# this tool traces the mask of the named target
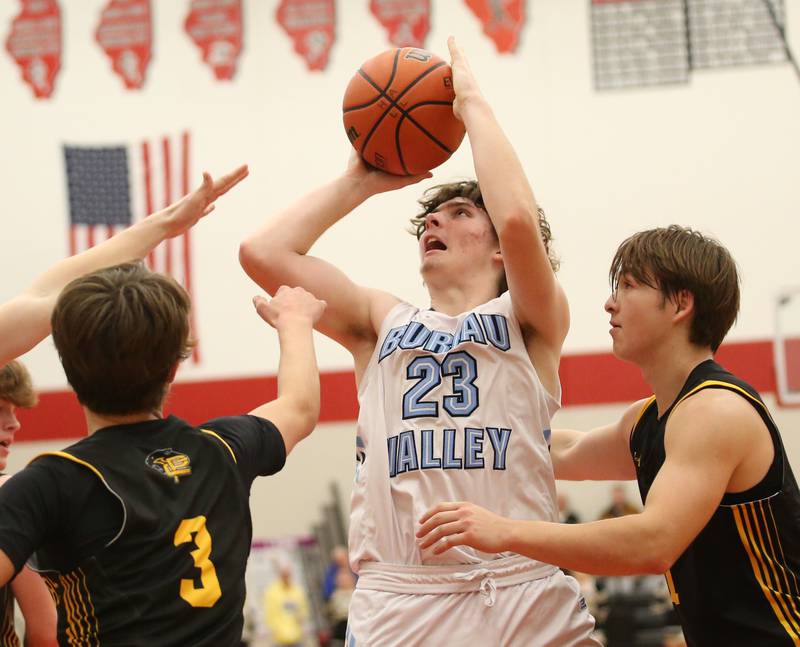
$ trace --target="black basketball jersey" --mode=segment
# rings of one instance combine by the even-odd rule
[[[49,454],[79,464],[92,472],[119,502],[123,510],[122,525],[103,550],[78,565],[68,563],[55,545],[37,551],[33,564],[47,582],[58,607],[58,634],[60,645],[201,645],[216,646],[239,645],[245,589],[244,575],[252,534],[248,501],[250,484],[245,485],[235,465],[236,457],[230,446],[216,433],[193,428],[173,416],[160,422],[102,429],[62,451]]]
[[[20,647],[20,643],[15,630],[14,613],[14,598],[12,593],[10,583],[5,586],[0,588],[0,647]]]
[[[725,495],[708,523],[666,574],[667,582],[689,646],[766,647],[800,644],[800,494],[777,428],[761,398],[753,388],[709,359],[692,371],[674,403],[659,420],[655,397],[645,404],[631,434],[630,444],[643,502],[665,459],[664,437],[668,416],[680,402],[703,389],[722,388],[736,393],[752,404],[769,430],[774,446],[774,459],[765,479],[745,492]]]
[[[15,628],[14,603],[14,597],[12,592],[10,582],[4,586],[0,588],[0,647],[20,647],[20,643]],[[6,476],[4,473],[0,472],[0,477]]]

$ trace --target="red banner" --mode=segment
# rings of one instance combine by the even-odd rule
[[[6,49],[20,68],[23,79],[32,88],[36,99],[49,98],[53,90],[55,78],[60,68],[61,60],[61,15],[57,0],[21,0],[21,11],[12,21],[11,30],[6,41]]]
[[[152,14],[149,0],[110,0],[102,12],[100,21],[95,34],[97,41],[111,60],[113,69],[123,80],[127,89],[140,89],[144,83],[145,71],[151,57],[152,35]]]
[[[498,52],[503,53],[513,52],[518,43],[520,31],[525,21],[525,0],[465,0],[466,4],[482,23],[484,33],[494,42]]]
[[[276,20],[292,39],[295,51],[305,59],[308,69],[314,71],[324,70],[327,65],[329,53],[335,39],[335,0],[281,0],[276,13]]]
[[[212,68],[217,80],[230,80],[234,76],[238,57],[242,50],[243,22],[241,0],[192,0],[189,13],[185,21],[185,28],[190,37],[201,50],[204,62]]]
[[[426,38],[430,28],[430,0],[370,0],[370,9],[377,19],[387,31],[390,43],[397,47],[409,47],[424,48]]]

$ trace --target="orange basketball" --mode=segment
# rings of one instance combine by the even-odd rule
[[[395,175],[415,175],[425,172],[445,162],[459,146],[465,134],[464,126],[453,114],[452,105],[455,97],[450,66],[442,59],[428,51],[415,48],[403,48],[386,51],[366,61],[352,78],[346,89],[343,102],[343,118],[345,130],[352,145],[369,165]]]

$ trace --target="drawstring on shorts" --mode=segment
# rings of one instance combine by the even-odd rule
[[[454,577],[459,580],[470,581],[482,577],[479,587],[479,591],[484,596],[484,603],[487,607],[491,607],[495,605],[497,587],[493,578],[493,572],[485,568],[480,568],[468,572],[455,574]]]

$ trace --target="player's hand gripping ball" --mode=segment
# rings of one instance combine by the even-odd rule
[[[364,62],[348,84],[343,101],[343,118],[345,130],[352,145],[368,165],[395,175],[418,175],[426,172],[445,162],[459,146],[465,134],[464,125],[453,114],[452,106],[455,96],[450,65],[431,52],[416,48],[403,48],[386,51]]]

